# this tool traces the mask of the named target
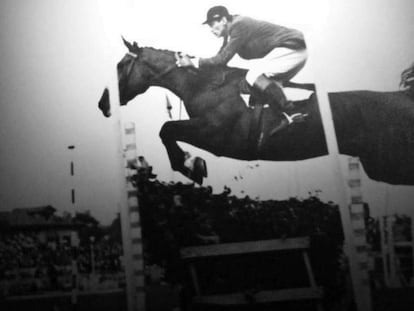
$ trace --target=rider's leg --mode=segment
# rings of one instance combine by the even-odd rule
[[[302,69],[306,62],[307,56],[306,50],[300,50],[298,51],[285,48],[276,48],[264,57],[264,58],[251,61],[246,77],[247,82],[256,89],[262,92],[269,99],[268,103],[273,112],[278,116],[282,113],[286,117],[282,118],[281,124],[271,131],[271,135],[284,128],[289,124],[294,120],[282,111],[288,111],[292,106],[290,101],[288,101],[281,86],[268,77],[274,77],[282,83],[289,80],[294,76]]]
[[[264,94],[259,90],[250,85],[248,81],[246,79],[242,79],[239,84],[239,90],[241,94],[241,95],[248,94],[250,95],[248,104],[250,107],[254,107],[258,102],[260,102]]]
[[[286,48],[275,48],[263,58],[250,61],[250,67],[245,78],[249,84],[254,86],[266,94],[268,97],[273,98],[279,103],[281,109],[286,111],[289,107],[289,103],[282,89],[283,82],[288,81],[296,75],[305,65],[307,58],[307,54],[306,50],[294,50]],[[276,84],[274,80],[279,81]]]
[[[280,113],[282,111],[286,111],[289,107],[290,101],[288,101],[281,87],[277,83],[273,81],[269,78],[263,74],[258,76],[255,81],[253,86],[257,89],[261,91],[266,97],[270,99],[269,104],[270,108],[276,113]]]
[[[274,115],[278,117],[282,117],[280,123],[270,131],[271,136],[287,127],[291,122],[288,118],[286,114],[284,114],[284,118],[282,113],[284,109],[288,102],[283,92],[279,86],[273,81],[268,78],[264,75],[260,75],[256,80],[253,86],[263,94],[266,96],[267,100],[266,102],[269,106]]]

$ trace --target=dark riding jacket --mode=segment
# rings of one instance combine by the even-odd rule
[[[305,49],[306,46],[303,34],[300,31],[281,26],[265,21],[261,21],[245,16],[234,15],[229,28],[228,37],[224,38],[223,45],[216,56],[209,58],[200,58],[199,63],[200,67],[205,66],[224,65],[228,63],[236,53],[243,59],[249,59],[262,58],[275,48],[280,47],[284,47],[296,50]]]

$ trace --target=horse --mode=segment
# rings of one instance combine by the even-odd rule
[[[166,121],[158,133],[165,147],[173,170],[180,172],[198,184],[202,184],[203,178],[207,176],[207,169],[205,161],[197,156],[193,160],[193,165],[188,165],[187,153],[177,144],[178,140],[207,151],[215,155],[242,160],[297,161],[328,155],[328,151],[316,91],[307,99],[294,102],[292,113],[301,113],[308,116],[304,122],[292,124],[275,135],[269,135],[272,128],[281,121],[282,116],[275,116],[258,96],[254,107],[246,105],[240,94],[240,82],[245,78],[246,70],[224,66],[201,71],[191,67],[177,67],[175,52],[148,47],[139,47],[136,42],[132,44],[124,40],[128,51],[117,65],[120,104],[124,105],[153,85],[168,89],[181,99],[189,116],[188,120]],[[349,91],[351,92],[328,93],[340,154],[359,157],[368,176],[372,179],[393,184],[414,185],[414,104],[412,99],[402,92]],[[98,106],[106,117],[110,117],[109,90],[105,89]]]

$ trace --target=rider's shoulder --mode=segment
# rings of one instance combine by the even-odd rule
[[[248,16],[240,15],[233,15],[232,25],[234,26],[236,25],[254,23],[255,21],[256,20]]]
[[[257,23],[257,20],[254,19],[250,17],[241,15],[233,15],[233,18],[232,23],[230,27],[230,32],[243,32],[250,28],[253,25]]]

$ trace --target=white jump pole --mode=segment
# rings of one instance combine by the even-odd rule
[[[132,182],[133,175],[137,173],[136,170],[131,168],[130,163],[135,163],[137,160],[137,151],[135,129],[135,123],[131,122],[124,124],[123,139],[125,160],[125,175],[127,188],[128,206],[127,212],[129,218],[127,223],[122,224],[129,227],[129,247],[131,247],[132,276],[133,282],[133,292],[134,310],[145,310],[145,285],[144,264],[143,251],[142,230],[140,218],[138,197],[137,192],[137,187]]]
[[[120,177],[118,180],[118,189],[120,196],[118,205],[120,211],[123,248],[125,269],[127,306],[128,311],[145,311],[144,276],[141,233],[141,228],[138,210],[138,201],[136,195],[136,189],[133,190],[127,166],[127,157],[131,157],[132,144],[135,144],[135,130],[132,135],[130,130],[125,131],[120,108],[118,86],[118,79],[116,69],[116,64],[114,63],[110,74],[108,86],[109,90],[112,118],[116,119],[115,130],[117,141],[117,154]],[[112,59],[119,56],[115,54],[118,44],[122,47],[121,32],[122,25],[129,21],[128,26],[132,27],[130,18],[126,20],[125,16],[129,16],[130,10],[132,4],[129,0],[117,1],[119,2],[105,1],[99,1],[98,6],[99,14],[101,15],[103,28],[108,38],[119,41],[114,41],[108,40],[108,52]]]
[[[328,160],[330,163],[331,173],[333,174],[332,178],[336,184],[338,204],[340,208],[341,220],[345,236],[344,247],[344,251],[348,259],[352,281],[353,293],[354,298],[358,311],[369,311],[372,309],[371,302],[371,296],[369,287],[364,279],[363,274],[360,263],[357,257],[357,252],[354,235],[352,222],[351,218],[350,203],[348,199],[348,187],[345,182],[345,178],[341,168],[338,145],[333,121],[332,112],[329,103],[327,92],[324,88],[318,88],[317,92],[321,116],[329,153]]]
[[[125,268],[126,284],[127,307],[128,311],[145,311],[144,277],[144,269],[140,219],[138,209],[138,201],[136,188],[132,185],[128,165],[128,161],[136,157],[135,127],[133,123],[124,126],[120,109],[117,74],[114,70],[109,88],[112,118],[115,118],[116,122],[115,130],[117,134],[118,142],[118,156],[119,170],[123,177],[119,184],[120,198],[119,209],[120,207],[123,248]]]
[[[371,292],[370,289],[370,283],[368,269],[369,268],[368,247],[366,236],[365,216],[361,176],[361,165],[359,159],[355,157],[350,157],[348,160],[348,181],[350,198],[351,200],[350,205],[351,227],[353,231],[355,255],[356,263],[359,269],[358,274],[358,278],[360,289],[367,299],[370,299]]]

